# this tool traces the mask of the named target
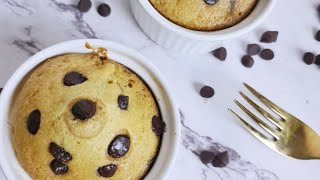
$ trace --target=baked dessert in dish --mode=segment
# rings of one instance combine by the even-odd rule
[[[143,81],[139,77],[126,67],[108,58],[99,56],[96,52],[86,54],[67,54],[49,58],[28,74],[16,91],[10,114],[10,123],[12,127],[11,139],[19,162],[32,179],[101,179],[105,178],[114,179],[141,179],[147,174],[157,156],[163,134],[165,130],[165,124],[161,118],[157,104],[151,92]]]
[[[194,30],[203,31],[215,31],[228,28],[237,24],[247,17],[252,11],[257,4],[258,0],[183,0],[185,1],[177,0],[149,0],[155,9],[163,16],[172,22],[183,27]]]

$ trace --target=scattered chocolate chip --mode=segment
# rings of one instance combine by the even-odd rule
[[[212,5],[214,5],[215,4],[217,0],[204,0],[207,4]]]
[[[215,156],[213,152],[207,151],[202,151],[200,155],[200,160],[205,164],[211,163],[214,159]]]
[[[229,156],[227,151],[217,154],[212,162],[212,165],[215,167],[225,167],[229,162]]]
[[[115,137],[109,145],[108,150],[108,154],[114,158],[119,158],[123,156],[129,151],[130,145],[130,138],[128,136],[124,135],[119,135]]]
[[[49,146],[49,151],[53,156],[56,160],[63,162],[68,162],[68,161],[72,160],[72,156],[66,151],[65,150],[65,149],[53,142],[51,142]]]
[[[264,32],[262,36],[260,41],[266,43],[270,43],[275,42],[277,41],[278,33],[279,35],[278,31],[267,31],[265,32]]]
[[[104,3],[103,3],[99,5],[98,8],[98,12],[101,16],[105,17],[110,15],[111,11],[111,9],[109,5]]]
[[[35,111],[31,112],[27,120],[27,128],[29,132],[30,133],[34,135],[37,134],[38,131],[40,126],[41,118],[41,114],[39,110],[33,110]]]
[[[223,61],[225,60],[227,56],[227,52],[225,48],[223,47],[221,47],[213,51],[212,52],[213,55],[220,60]]]
[[[270,49],[265,49],[260,52],[260,57],[265,60],[272,60],[274,57],[274,52]]]
[[[254,61],[252,57],[248,55],[246,55],[242,57],[241,61],[242,65],[248,68],[250,68],[254,65]]]
[[[92,2],[89,0],[80,0],[78,6],[79,11],[82,12],[88,12],[92,6]]]
[[[72,114],[73,114],[75,118],[82,120],[86,120],[90,118],[95,115],[96,111],[96,103],[90,100],[80,100],[73,105],[72,110]]]
[[[153,116],[152,121],[152,129],[154,133],[158,136],[162,135],[166,130],[165,131],[166,127],[166,124],[162,119],[157,116]]]
[[[132,83],[128,83],[129,88],[132,88],[133,87]]]
[[[118,98],[118,107],[123,110],[127,110],[129,101],[129,97],[127,96],[119,95]]]
[[[60,174],[64,174],[68,172],[68,166],[65,164],[55,159],[51,161],[50,166],[51,169],[54,174],[58,175]]]
[[[315,64],[320,66],[320,55],[317,55],[315,59]]]
[[[63,83],[64,81],[64,85],[69,86],[71,86],[83,83],[84,82],[88,79],[87,78],[81,74],[77,72],[73,71],[74,72],[70,72],[65,75],[64,78]]]
[[[303,61],[308,65],[310,65],[314,63],[315,61],[315,55],[313,53],[309,52],[308,52],[306,53],[305,53],[303,57]]]
[[[0,88],[0,95],[1,93],[3,89],[4,88]]]
[[[201,88],[200,91],[200,95],[204,98],[210,98],[214,96],[215,92],[213,88],[209,86],[205,86]]]
[[[108,178],[106,177],[112,177],[115,173],[117,169],[117,165],[115,164],[108,164],[110,165],[106,165],[98,168],[97,171],[100,176]]]
[[[318,41],[320,41],[320,30],[318,30],[315,36],[315,39]]]
[[[261,49],[259,45],[257,44],[249,44],[247,47],[247,54],[251,56],[259,54],[259,53]]]

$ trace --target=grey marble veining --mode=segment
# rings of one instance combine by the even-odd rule
[[[1,0],[0,3],[6,7],[7,8],[11,10],[14,14],[18,16],[29,15],[33,14],[35,10],[30,7],[27,3],[29,1],[19,0]]]
[[[14,45],[21,50],[26,52],[27,54],[31,56],[40,51],[41,51],[42,48],[40,43],[34,38],[33,39],[31,32],[32,34],[32,27],[30,26],[24,28],[24,33],[27,38],[28,36],[28,40],[17,39],[12,42],[13,46]]]
[[[316,52],[320,45],[313,40],[312,27],[316,27],[318,23],[315,8],[319,2],[315,0],[305,1],[292,1],[288,9],[286,1],[279,1],[271,17],[262,25],[255,30],[241,37],[225,42],[219,42],[216,46],[225,46],[228,51],[228,59],[223,63],[213,58],[211,54],[199,55],[185,55],[169,52],[158,46],[142,32],[131,13],[128,0],[114,0],[106,1],[112,9],[111,15],[105,19],[99,16],[95,8],[102,1],[94,0],[92,9],[87,13],[80,13],[77,9],[77,0],[0,0],[0,86],[2,87],[15,70],[30,56],[49,46],[64,41],[82,38],[96,38],[114,41],[135,49],[147,57],[162,73],[167,80],[176,100],[181,108],[181,119],[182,131],[181,144],[175,165],[168,179],[198,179],[209,180],[213,179],[232,180],[267,180],[290,179],[294,180],[307,179],[313,180],[320,176],[319,167],[319,161],[300,161],[283,157],[273,152],[252,137],[226,113],[227,108],[232,107],[233,101],[237,97],[237,91],[241,89],[241,82],[248,81],[264,91],[268,97],[276,98],[278,104],[302,118],[311,126],[320,132],[317,109],[320,105],[319,97],[320,86],[318,86],[319,68],[304,65],[301,61],[301,55],[294,50],[304,51],[308,50]],[[256,57],[254,67],[249,70],[242,67],[239,57],[244,56],[246,44],[258,42],[261,34],[265,30],[279,30],[280,34],[278,42],[274,44],[263,44],[263,48],[272,48],[276,54],[276,58],[270,62],[263,61]],[[210,150],[215,152],[228,151],[230,158],[230,164],[225,168],[216,168],[211,165],[204,165],[199,159],[199,153],[203,150]],[[194,82],[213,85],[217,93],[211,100],[204,102],[194,89]],[[288,22],[288,17],[295,17],[295,23]],[[296,16],[298,11],[305,16]],[[286,13],[282,10],[287,6]],[[237,0],[230,0],[231,4]],[[0,179],[3,177],[0,171]]]
[[[77,9],[77,5],[73,4],[67,4],[59,2],[55,0],[51,0],[52,4],[49,5],[53,5],[59,12],[64,13],[70,13],[74,16],[74,20],[72,20],[72,24],[74,25],[76,29],[86,37],[91,39],[95,39],[99,37],[96,36],[96,34],[90,26],[90,25],[83,20],[83,13],[82,13]]]
[[[223,145],[218,142],[214,142],[212,138],[206,136],[202,136],[196,132],[186,125],[185,118],[183,112],[180,110],[181,123],[182,127],[182,145],[187,149],[191,151],[194,155],[199,156],[202,151],[210,151],[216,153],[227,151],[229,155],[230,161],[226,168],[220,169],[222,168],[216,168],[211,165],[212,164],[204,165],[203,164],[204,168],[202,170],[203,180],[207,179],[206,171],[212,171],[216,173],[221,180],[230,179],[236,179],[240,177],[243,179],[248,179],[275,180],[279,179],[275,174],[265,169],[261,169],[250,162],[242,159],[239,153],[235,150]],[[199,157],[199,162],[201,162],[200,159]]]

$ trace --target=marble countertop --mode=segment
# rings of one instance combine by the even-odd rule
[[[57,43],[73,39],[86,38],[96,38],[110,40],[124,44],[139,51],[161,70],[169,83],[180,108],[182,117],[182,131],[181,144],[175,165],[170,174],[168,179],[239,180],[243,179],[258,180],[266,180],[289,179],[293,180],[306,179],[311,180],[320,178],[320,160],[301,161],[289,158],[275,153],[250,135],[227,111],[229,107],[241,112],[233,102],[234,98],[243,101],[238,94],[238,90],[245,90],[241,83],[246,81],[279,105],[299,118],[312,127],[320,134],[320,118],[319,114],[320,100],[320,68],[314,65],[310,66],[305,65],[302,61],[303,52],[310,51],[320,54],[320,43],[314,40],[314,34],[320,26],[319,17],[315,8],[320,2],[316,0],[301,1],[279,0],[273,12],[264,23],[251,32],[240,37],[217,45],[226,47],[228,51],[227,61],[222,62],[214,58],[211,54],[195,55],[172,53],[158,46],[143,33],[135,21],[130,10],[129,0],[105,0],[113,8],[110,16],[106,18],[100,17],[94,9],[85,14],[79,13],[76,8],[77,0],[0,0],[0,86],[4,86],[5,83],[12,74],[26,59],[42,49]],[[265,48],[272,48],[275,52],[275,59],[271,61],[265,61],[255,56],[254,68],[248,69],[241,65],[240,59],[245,53],[247,43],[258,43],[261,34],[266,30],[276,30],[280,32],[278,42],[274,44],[260,44]],[[227,167],[222,169],[203,165],[196,154],[205,149],[228,150],[231,157],[231,162]],[[204,85],[209,85],[215,88],[216,95],[212,98],[206,101],[198,95],[199,88]],[[93,0],[95,7],[104,0]],[[0,174],[0,179],[5,178]]]

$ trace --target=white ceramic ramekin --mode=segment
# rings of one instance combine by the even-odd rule
[[[153,40],[158,44],[166,49],[181,53],[206,53],[211,51],[216,48],[220,44],[217,42],[224,40],[231,39],[241,35],[251,30],[261,23],[267,16],[270,13],[276,2],[276,0],[259,0],[255,8],[249,16],[245,19],[236,25],[229,28],[217,31],[207,32],[200,31],[196,31],[184,28],[171,22],[161,15],[151,4],[148,0],[130,0],[132,10],[135,17],[138,23],[144,32]]]
[[[178,148],[180,133],[180,123],[179,112],[172,95],[165,80],[159,71],[144,57],[134,50],[112,42],[100,40],[92,40],[87,39],[83,40],[77,40],[65,42],[55,45],[39,52],[26,61],[13,75],[6,84],[0,96],[0,165],[5,175],[8,180],[14,180],[19,179],[24,180],[31,179],[23,169],[17,160],[10,139],[10,128],[9,118],[10,106],[16,89],[23,78],[36,66],[48,58],[58,55],[68,53],[84,53],[91,52],[83,46],[88,42],[95,47],[103,47],[108,49],[108,56],[132,70],[143,79],[153,92],[159,106],[163,120],[166,122],[167,128],[165,134],[164,132],[162,143],[158,157],[154,165],[145,178],[146,180],[165,179],[168,174],[169,170],[173,165]]]

